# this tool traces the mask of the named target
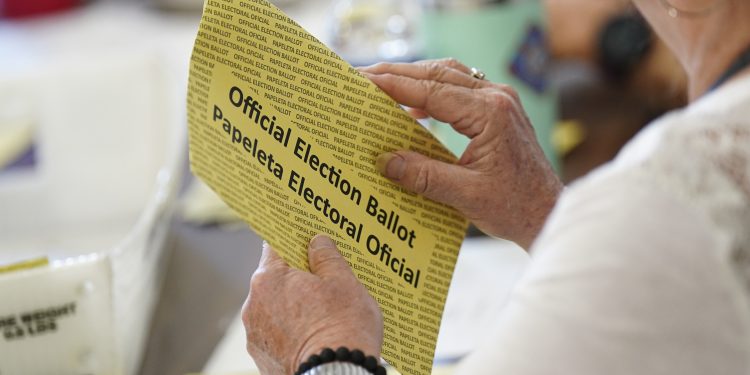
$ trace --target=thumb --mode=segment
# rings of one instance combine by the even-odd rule
[[[310,242],[308,249],[308,256],[310,269],[312,273],[322,278],[328,278],[352,272],[349,267],[348,263],[344,259],[338,251],[335,243],[330,237],[323,235],[316,235]]]
[[[381,174],[408,190],[434,200],[454,207],[458,207],[465,203],[464,198],[466,194],[466,189],[470,187],[470,182],[473,178],[472,171],[464,167],[432,159],[416,152],[406,151],[397,151],[399,152],[381,154],[378,158],[376,164]]]

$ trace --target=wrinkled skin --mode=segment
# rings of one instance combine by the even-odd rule
[[[378,306],[362,284],[356,279],[349,266],[328,237],[318,235],[311,241],[308,251],[311,273],[291,268],[265,243],[259,267],[251,278],[249,295],[243,308],[242,316],[247,334],[247,349],[263,374],[292,374],[310,355],[319,353],[325,347],[345,346],[353,349],[357,348],[369,355],[379,357],[383,339],[383,320]]]
[[[431,117],[449,124],[458,132],[470,138],[470,144],[455,165],[430,159],[416,152],[402,151],[381,155],[377,164],[383,174],[406,189],[454,207],[463,213],[481,230],[490,235],[511,240],[528,249],[542,227],[563,186],[545,157],[516,92],[510,86],[477,79],[470,75],[471,70],[453,59],[407,63],[382,63],[359,69],[362,73],[398,102],[410,108],[414,117]]]

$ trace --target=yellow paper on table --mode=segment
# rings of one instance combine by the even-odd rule
[[[333,237],[359,280],[365,285],[383,310],[385,330],[382,356],[404,374],[430,374],[445,299],[467,222],[456,210],[404,191],[378,174],[374,164],[378,154],[407,148],[439,160],[454,162],[455,157],[381,90],[266,0],[207,0],[191,60],[188,99],[191,168],[200,177],[293,267],[308,270],[306,246],[313,235],[323,232]]]
[[[49,259],[46,257],[37,258],[21,261],[6,265],[0,265],[0,274],[7,273],[15,272],[25,270],[44,267],[49,265]]]

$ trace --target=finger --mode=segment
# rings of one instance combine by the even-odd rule
[[[428,60],[423,62],[411,63],[379,63],[366,70],[365,73],[376,74],[389,74],[400,75],[421,80],[432,80],[443,83],[456,85],[469,88],[479,88],[489,86],[489,82],[472,77],[470,74],[458,69],[453,68],[446,63],[434,60]]]
[[[408,190],[439,202],[458,208],[466,204],[466,199],[470,199],[466,193],[467,187],[471,187],[475,172],[460,166],[435,160],[415,152],[405,151],[401,151],[393,153],[387,153],[379,156],[376,163],[379,170],[383,175]]]
[[[275,267],[289,267],[288,265],[275,251],[265,240],[263,243],[262,252],[258,268],[261,269]]]
[[[310,269],[312,273],[322,278],[339,277],[343,275],[352,274],[348,264],[338,251],[335,243],[330,237],[323,235],[316,235],[310,242],[308,249],[308,256]]]
[[[404,76],[389,74],[376,74],[362,73],[396,101],[411,108],[420,109],[436,120],[448,123],[458,132],[472,138],[481,132],[486,124],[482,119],[487,110],[485,100],[488,92],[481,90],[474,90],[464,87],[424,80],[419,80]]]
[[[460,62],[454,58],[444,58],[440,59],[432,59],[416,61],[414,64],[430,64],[434,63],[455,69],[467,75],[471,75],[471,69]],[[382,68],[379,63],[368,66],[356,68],[359,70],[372,73],[376,73],[376,69]]]
[[[426,112],[420,109],[410,108],[406,108],[409,113],[411,117],[418,120],[428,118],[429,116]]]

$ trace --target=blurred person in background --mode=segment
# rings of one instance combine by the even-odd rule
[[[637,0],[633,1],[687,71],[690,106],[655,120],[624,148],[616,159],[565,189],[546,161],[514,89],[482,80],[473,70],[453,60],[397,64],[379,64],[362,69],[363,74],[418,116],[429,116],[447,123],[472,140],[457,164],[446,164],[406,150],[382,155],[377,163],[383,174],[403,187],[457,208],[485,233],[514,241],[531,252],[531,263],[501,316],[497,328],[482,346],[462,362],[457,374],[744,374],[750,371],[750,120],[750,22],[750,2],[743,0]],[[249,351],[264,374],[291,374],[302,364],[306,374],[368,374],[368,367],[341,360],[319,365],[305,363],[324,348],[348,347],[378,358],[383,338],[382,316],[377,305],[349,269],[330,238],[317,235],[309,245],[310,273],[292,269],[266,245],[243,311]]]
[[[644,98],[646,102],[655,107],[670,109],[685,104],[687,78],[679,63],[661,38],[652,34],[651,29],[629,0],[592,1],[588,0],[543,0],[550,31],[548,36],[551,55],[558,60],[578,60],[595,65],[612,81],[619,83],[624,90],[631,91]]]
[[[598,1],[594,0],[543,0],[544,7],[550,32],[548,36],[550,52],[555,61],[551,74],[558,87],[558,110],[559,122],[553,135],[553,143],[560,161],[560,175],[563,182],[568,183],[586,174],[596,167],[613,159],[624,145],[645,126],[664,113],[684,106],[687,102],[687,80],[683,69],[662,39],[658,37],[629,0]]]

